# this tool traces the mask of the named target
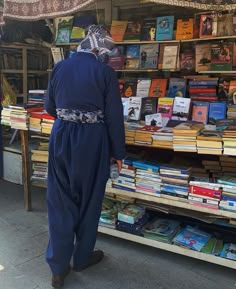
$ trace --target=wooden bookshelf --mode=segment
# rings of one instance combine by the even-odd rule
[[[199,252],[192,250],[183,248],[176,245],[173,245],[166,243],[153,240],[139,236],[133,235],[128,233],[105,227],[99,226],[98,231],[99,232],[105,234],[123,239],[141,244],[159,249],[178,254],[193,258],[222,266],[228,267],[229,268],[236,269],[236,263],[235,261],[200,252]]]

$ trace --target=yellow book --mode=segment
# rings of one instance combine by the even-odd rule
[[[193,18],[189,18],[188,20],[180,19],[178,19],[177,24],[176,36],[176,40],[191,39],[193,38]]]

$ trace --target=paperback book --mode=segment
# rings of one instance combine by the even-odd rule
[[[157,17],[156,30],[156,39],[157,41],[164,40],[172,40],[173,38],[173,32],[174,20],[174,16],[159,16],[161,17]]]

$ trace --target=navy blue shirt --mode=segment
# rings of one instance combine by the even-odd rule
[[[119,86],[116,74],[112,68],[98,60],[94,54],[83,52],[77,52],[72,58],[59,62],[54,68],[52,72],[48,87],[48,91],[45,103],[45,108],[48,113],[56,118],[56,108],[90,111],[103,110],[105,117],[105,122],[107,126],[111,145],[112,157],[122,160],[125,156],[125,138],[124,129],[123,108],[121,100]]]

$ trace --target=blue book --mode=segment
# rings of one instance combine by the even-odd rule
[[[226,110],[227,106],[226,102],[213,102],[209,103],[209,122],[215,124],[216,120],[225,119],[226,117]]]
[[[222,200],[227,201],[229,201],[236,202],[236,195],[235,198],[233,197],[222,196]]]
[[[137,45],[133,44],[131,45],[127,45],[126,50],[126,58],[135,58],[139,59],[140,51],[140,45]]]
[[[228,244],[225,244],[220,254],[220,257],[227,258],[227,259],[236,260],[236,244],[230,243],[226,243]]]
[[[202,249],[209,240],[211,238],[211,234],[205,232],[197,228],[196,228],[189,225],[186,228],[182,229],[178,235],[174,238],[173,242],[178,245],[190,248],[191,249],[198,251],[201,251]]]
[[[158,218],[149,223],[145,229],[145,232],[165,236],[167,237],[172,235],[180,226],[180,222],[178,221],[168,219]]]
[[[133,164],[134,167],[137,168],[145,170],[149,170],[155,172],[159,172],[160,165],[158,165],[158,164],[143,160],[138,160],[140,161],[134,161]]]
[[[218,183],[227,185],[231,185],[236,187],[236,177],[226,176],[223,177],[217,180]]]
[[[169,82],[168,97],[170,98],[181,97],[185,97],[186,93],[186,79],[180,78],[170,78]]]
[[[161,17],[157,17],[156,32],[156,40],[172,40],[173,38],[173,32],[174,20],[174,16],[159,16]]]
[[[190,167],[177,166],[173,165],[161,165],[160,168],[160,170],[164,170],[168,171],[167,170],[171,172],[169,173],[174,173],[174,172],[183,174],[186,175],[184,174],[189,174],[191,169]]]

